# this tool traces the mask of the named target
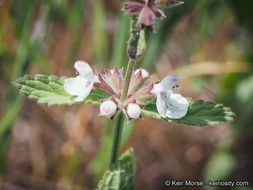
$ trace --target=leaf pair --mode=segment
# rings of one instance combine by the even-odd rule
[[[17,88],[24,94],[30,98],[37,101],[38,103],[50,105],[71,105],[77,103],[74,101],[75,97],[68,94],[64,89],[64,83],[65,77],[61,77],[61,78],[54,76],[34,75],[36,76],[25,76],[17,79],[14,83]],[[156,108],[156,104],[153,102],[151,102],[145,106],[142,110],[142,115],[149,116],[158,119],[162,119],[168,122],[173,122],[190,125],[197,126],[202,126],[209,125],[211,126],[233,121],[235,118],[235,114],[231,110],[231,109],[222,105],[211,102],[205,102],[201,100],[194,101],[196,102],[191,101],[186,116],[180,119],[162,118],[158,112]],[[100,105],[100,100],[106,99],[110,96],[107,93],[97,88],[96,87],[82,103],[87,104],[95,104]]]

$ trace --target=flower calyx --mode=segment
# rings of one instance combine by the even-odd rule
[[[149,73],[143,69],[138,69],[132,73],[126,98],[121,101],[121,95],[123,87],[123,70],[116,67],[113,70],[105,69],[103,73],[94,73],[89,65],[83,61],[77,61],[74,65],[75,69],[78,71],[79,75],[75,77],[65,79],[64,88],[66,92],[73,96],[77,96],[74,100],[77,102],[81,102],[89,95],[93,88],[95,86],[109,94],[109,98],[105,99],[100,99],[101,104],[100,107],[100,116],[104,116],[113,119],[117,112],[118,111],[122,110],[128,120],[141,118],[141,108],[152,102],[156,97],[156,106],[159,113],[163,118],[170,117],[168,118],[178,119],[184,117],[187,113],[189,104],[188,100],[179,94],[173,92],[173,88],[178,87],[179,81],[179,77],[176,75],[168,75],[158,83],[153,83],[150,79]]]
[[[103,74],[98,74],[99,83],[94,84],[111,95],[112,96],[108,99],[116,104],[117,110],[123,110],[128,120],[135,119],[140,117],[140,108],[146,105],[145,101],[148,99],[152,99],[156,97],[151,91],[153,88],[153,84],[149,80],[150,77],[147,71],[143,69],[138,69],[132,74],[126,100],[122,102],[120,99],[123,86],[123,70],[116,67],[112,70],[105,69]],[[136,109],[136,112],[133,110]]]
[[[133,1],[134,0],[124,3],[123,8],[127,15],[128,14],[138,15],[138,20],[137,24],[141,26],[145,26],[154,29],[155,21],[155,19],[161,19],[165,16],[162,10],[159,9],[158,6],[163,6],[168,7],[173,6],[180,5],[184,2],[177,0],[143,0]]]

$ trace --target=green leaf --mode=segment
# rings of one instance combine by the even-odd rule
[[[37,101],[38,103],[50,105],[71,105],[76,103],[78,103],[74,101],[75,97],[68,94],[64,89],[64,83],[65,77],[61,77],[61,78],[54,76],[36,75],[34,76],[25,76],[17,79],[14,83],[14,84],[20,91],[21,92],[30,98]],[[89,96],[81,103],[89,104],[87,103],[94,104],[100,104],[100,99],[104,99],[108,98],[108,94],[103,91],[96,88],[89,94]]]
[[[108,48],[108,40],[106,26],[106,13],[105,9],[106,9],[104,1],[92,1],[94,2],[93,11],[93,16],[89,19],[92,19],[93,30],[93,34],[94,46],[95,57],[99,62],[103,61],[107,58],[109,46]]]
[[[125,14],[122,12],[120,12],[120,13],[117,20],[117,27],[114,39],[111,62],[110,64],[110,68],[114,68],[116,65],[118,68],[122,68],[126,59],[126,49],[125,51],[126,41],[127,41],[129,37],[130,21],[129,16]]]
[[[135,164],[135,160],[133,150],[132,148],[125,153],[121,156],[120,160],[118,160],[115,164],[114,163],[110,169],[106,171],[101,181],[99,182],[98,186],[98,190],[133,190],[135,185],[134,178],[136,168]]]
[[[190,104],[188,110],[187,114],[182,118],[178,119],[164,118],[158,113],[155,103],[151,103],[144,107],[143,111],[142,109],[142,114],[148,116],[153,117],[157,119],[163,119],[169,122],[173,122],[195,126],[203,126],[207,125],[211,126],[215,125],[222,124],[233,121],[235,119],[235,115],[231,110],[231,109],[220,104],[216,104],[212,102],[205,102],[201,100],[194,101],[196,102],[189,101]]]

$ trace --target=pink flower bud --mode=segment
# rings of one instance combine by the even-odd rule
[[[100,107],[100,114],[98,115],[103,116],[110,118],[114,116],[116,112],[117,107],[115,103],[112,101],[106,101],[102,103]]]
[[[141,113],[141,109],[140,109],[139,105],[138,105],[134,103],[130,103],[127,108],[127,113],[130,118],[135,119],[139,118]]]
[[[155,19],[155,15],[150,7],[146,6],[141,10],[141,11],[139,16],[137,24],[139,25],[150,26],[154,26]]]

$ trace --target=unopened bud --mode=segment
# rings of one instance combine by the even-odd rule
[[[114,116],[116,112],[117,107],[115,103],[112,101],[106,101],[102,103],[100,107],[100,114],[98,115],[104,116],[110,118]]]
[[[141,113],[141,111],[140,106],[134,103],[130,103],[127,108],[127,113],[130,118],[135,119],[139,118]]]

